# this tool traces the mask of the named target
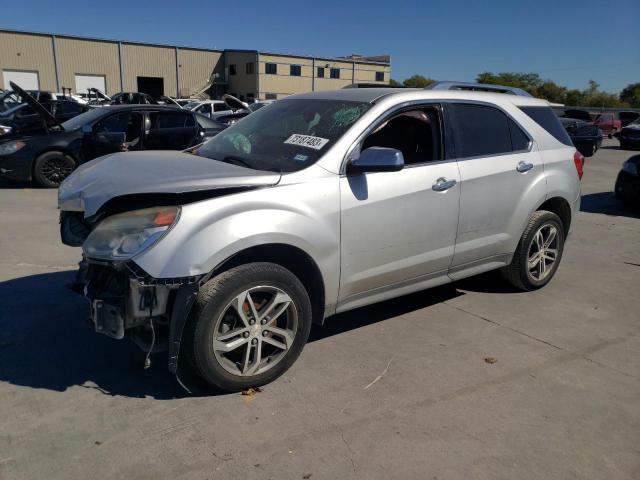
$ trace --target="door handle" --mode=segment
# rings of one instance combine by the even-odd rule
[[[534,168],[534,165],[531,163],[526,163],[522,161],[520,161],[516,167],[516,170],[521,173],[524,173]]]
[[[435,181],[437,182],[432,185],[432,189],[435,191],[439,191],[439,192],[448,190],[449,189],[456,185],[456,180],[448,180],[444,177],[440,177]]]

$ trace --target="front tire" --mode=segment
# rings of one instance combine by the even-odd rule
[[[559,217],[554,213],[542,210],[532,214],[518,245],[511,264],[501,270],[503,277],[516,288],[526,291],[531,291],[545,286],[554,276],[562,257],[565,237],[563,224]]]
[[[69,176],[76,167],[76,163],[73,158],[60,152],[53,151],[45,153],[36,158],[34,165],[34,180],[41,186],[47,188],[55,188],[59,186],[65,178]]]
[[[190,316],[190,320],[186,334],[187,352],[198,374],[210,385],[226,391],[237,391],[270,383],[284,373],[299,356],[308,338],[312,321],[312,311],[308,293],[298,278],[283,267],[270,263],[250,263],[233,268],[216,276],[202,287]]]

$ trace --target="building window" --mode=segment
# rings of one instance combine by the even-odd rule
[[[254,74],[255,71],[255,67],[253,62],[248,62],[250,63],[246,63],[246,74]]]
[[[229,74],[232,75],[236,75],[236,66],[235,64],[231,64],[230,66],[229,64]]]
[[[299,65],[290,65],[290,75],[293,76],[301,76],[301,66]]]
[[[273,63],[267,63],[266,62],[265,69],[266,74],[270,74],[277,75],[277,64]]]
[[[340,69],[338,68],[331,68],[330,71],[330,78],[335,79],[339,79],[340,77]]]
[[[265,99],[268,100],[276,100],[277,98],[277,94],[275,93],[266,93],[265,95]]]
[[[384,72],[375,72],[375,80],[379,82],[380,82],[384,81]]]
[[[324,67],[317,67],[317,77],[320,78],[324,78]]]

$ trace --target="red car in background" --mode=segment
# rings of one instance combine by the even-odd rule
[[[602,130],[602,132],[610,138],[622,128],[622,124],[621,120],[617,119],[614,113],[605,112],[601,113],[593,114],[593,124]]]

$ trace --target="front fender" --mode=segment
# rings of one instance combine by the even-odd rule
[[[318,266],[326,287],[326,298],[329,302],[336,297],[339,280],[339,251],[340,225],[338,180],[337,175],[305,183],[254,190],[206,200],[183,206],[179,221],[159,243],[132,260],[146,272],[156,279],[198,276],[206,274],[230,257],[246,249],[265,244],[284,244],[296,247],[307,253]]]

